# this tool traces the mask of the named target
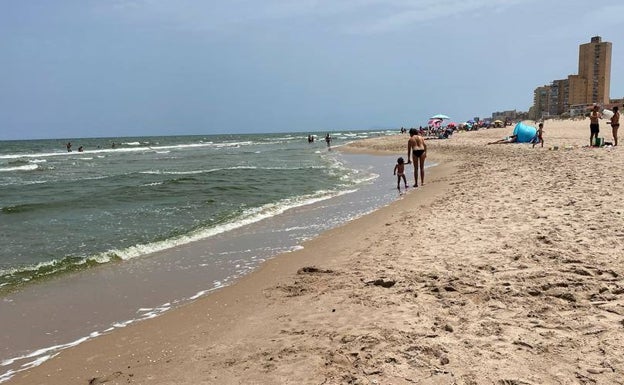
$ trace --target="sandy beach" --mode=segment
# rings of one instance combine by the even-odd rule
[[[447,140],[428,140],[428,159],[439,165],[428,171],[424,184],[388,206],[306,242],[302,250],[278,256],[233,285],[156,318],[128,326],[65,351],[34,369],[16,374],[7,384],[154,384],[488,384],[513,385],[536,384],[624,384],[624,204],[624,150],[618,147],[589,148],[589,120],[581,121],[547,121],[544,128],[545,148],[524,144],[484,145],[511,134],[512,127],[457,133]],[[406,134],[354,142],[349,150],[406,156]],[[601,121],[601,137],[611,142],[611,128]],[[408,181],[413,183],[412,166],[406,166]]]

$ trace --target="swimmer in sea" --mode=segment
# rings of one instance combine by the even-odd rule
[[[414,178],[415,182],[414,187],[418,187],[418,179],[419,167],[420,169],[420,173],[421,185],[424,184],[424,177],[425,173],[424,168],[424,164],[426,156],[427,149],[425,141],[423,137],[419,135],[417,130],[413,128],[409,130],[410,138],[408,141],[408,145],[407,154],[408,159],[407,164],[411,163],[413,157],[414,171]]]

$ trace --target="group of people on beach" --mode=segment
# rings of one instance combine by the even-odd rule
[[[406,191],[408,187],[407,179],[405,175],[405,164],[410,164],[413,160],[414,170],[414,183],[413,187],[418,187],[418,177],[420,174],[420,182],[423,186],[425,173],[424,164],[426,156],[427,148],[425,140],[418,130],[412,127],[409,131],[410,137],[408,141],[407,152],[407,161],[406,163],[403,157],[399,157],[395,166],[393,174],[397,176],[397,188],[401,195],[401,182],[403,182]]]
[[[598,104],[594,104],[591,111],[588,115],[590,119],[590,146],[600,146],[598,137],[600,129],[599,120],[603,118],[603,115]],[[618,106],[615,106],[609,115],[607,124],[611,125],[613,140],[612,146],[618,146],[618,134],[620,114]],[[537,129],[535,137],[530,142],[534,147],[540,143],[542,148],[544,145],[543,133],[544,123],[540,122]],[[488,145],[495,144],[501,144],[514,143],[518,141],[517,135],[512,135],[502,139],[487,143]]]
[[[540,122],[536,131],[535,136],[528,142],[533,144],[533,149],[537,144],[541,144],[541,147],[544,147],[544,143],[543,134],[544,123]],[[487,145],[498,144],[503,144],[514,143],[518,142],[518,135],[512,135],[506,137],[502,139],[487,143]]]
[[[590,121],[590,146],[594,146],[598,142],[599,126],[599,120],[604,116],[600,111],[600,106],[594,103],[592,110],[589,115]],[[613,115],[612,115],[607,123],[611,125],[612,131],[613,141],[613,146],[617,146],[618,142],[618,135],[620,112],[619,114],[619,109],[616,105],[612,110]]]

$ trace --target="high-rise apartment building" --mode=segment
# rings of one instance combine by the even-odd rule
[[[534,104],[530,111],[533,119],[540,119],[549,115],[560,115],[564,113],[570,113],[572,109],[577,109],[595,103],[606,105],[610,103],[610,85],[612,42],[603,42],[600,36],[591,37],[591,42],[579,45],[578,74],[570,75],[566,79],[555,80],[548,86],[538,87],[534,93]]]
[[[578,76],[585,80],[584,91],[575,96],[580,99],[573,99],[570,104],[588,104],[593,103],[608,104],[610,100],[610,85],[611,65],[612,43],[608,42],[603,42],[600,36],[591,37],[590,43],[581,44],[579,48],[579,53]]]

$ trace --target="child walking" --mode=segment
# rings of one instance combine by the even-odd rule
[[[533,143],[533,147],[532,145],[533,149],[537,143],[541,143],[541,147],[545,146],[544,145],[543,134],[543,127],[544,125],[541,121],[538,126],[538,127],[536,135],[536,139]]]
[[[397,175],[397,188],[400,194],[401,192],[401,179],[403,180],[405,187],[406,191],[408,187],[405,174],[404,172],[405,164],[404,159],[400,156],[397,160],[397,164],[395,165],[393,175]]]

